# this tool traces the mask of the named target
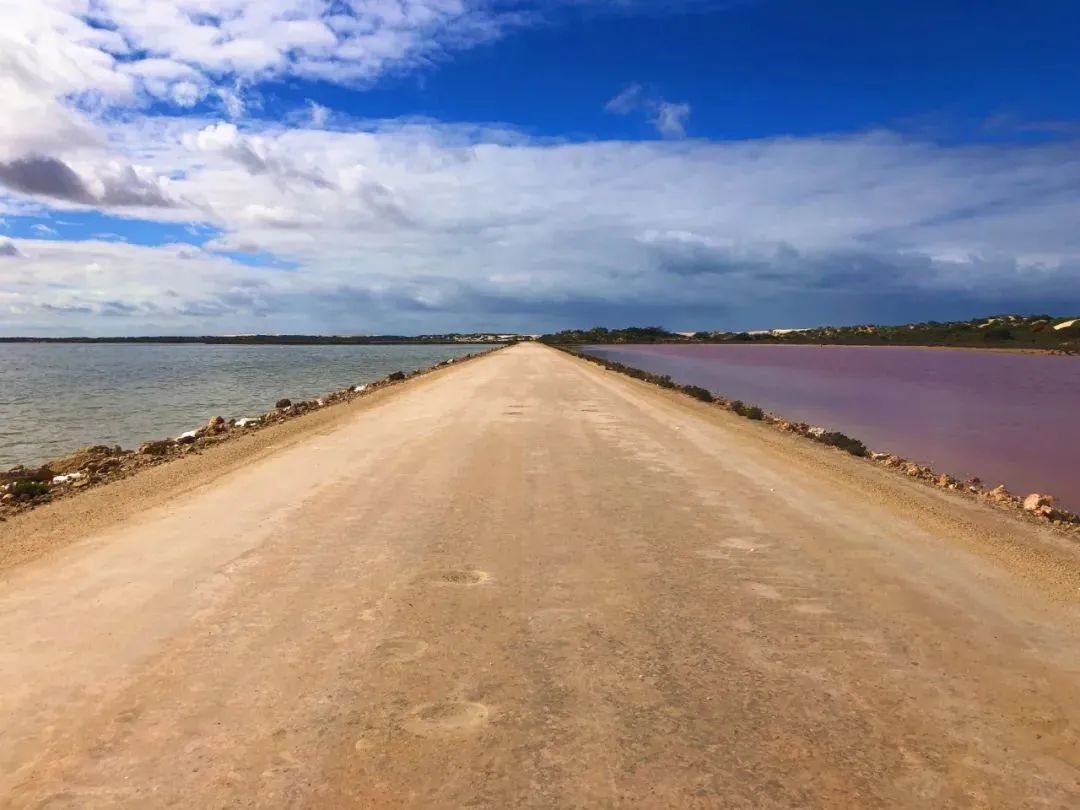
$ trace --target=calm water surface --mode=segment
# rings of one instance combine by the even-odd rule
[[[18,463],[34,464],[63,455],[78,447],[91,444],[118,444],[130,448],[145,440],[177,435],[206,423],[214,414],[228,418],[258,415],[272,409],[274,402],[284,396],[299,401],[381,378],[392,372],[418,370],[443,360],[485,350],[485,346],[226,346],[127,344],[0,344],[0,470]]]
[[[789,346],[658,345],[654,346],[592,346],[588,352],[656,373],[667,374],[682,383],[699,385],[726,397],[741,399],[793,420],[809,422],[852,435],[876,450],[890,451],[960,477],[978,476],[989,485],[1004,483],[1013,493],[1046,492],[1057,495],[1064,506],[1080,512],[1080,357],[908,348]]]

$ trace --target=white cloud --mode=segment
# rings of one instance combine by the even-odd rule
[[[207,99],[215,99],[230,119],[239,121],[257,99],[253,84],[270,78],[313,79],[348,85],[371,82],[387,72],[427,66],[451,52],[498,38],[540,18],[500,0],[196,0],[0,0],[0,161],[33,155],[66,158],[77,152],[97,151],[101,158],[109,148],[96,122],[101,111],[140,107],[153,99],[188,109]]]
[[[117,124],[109,139],[139,154],[158,176],[174,176],[169,189],[180,209],[146,209],[142,214],[184,216],[213,224],[224,233],[201,251],[191,247],[136,248],[108,243],[28,244],[25,277],[31,293],[7,319],[45,321],[65,306],[63,324],[102,318],[99,297],[111,301],[109,332],[124,324],[167,331],[243,329],[321,331],[432,329],[487,323],[512,328],[574,316],[585,305],[628,312],[711,308],[716,317],[732,304],[766,322],[778,299],[804,303],[823,297],[878,301],[907,296],[960,301],[1080,301],[1080,236],[1075,235],[1073,190],[1080,179],[1080,156],[1058,145],[944,147],[885,134],[718,143],[695,141],[549,143],[451,126],[372,122],[363,129],[344,131],[154,119]],[[239,266],[214,253],[221,250],[266,254],[289,264],[290,270]],[[89,300],[71,280],[91,262],[100,265]]]
[[[605,111],[618,115],[629,115],[638,111],[644,111],[661,136],[668,138],[680,138],[685,136],[686,122],[691,112],[691,107],[688,103],[678,102],[670,102],[647,90],[641,84],[630,84],[604,105]]]
[[[654,122],[658,131],[665,137],[679,138],[685,136],[685,123],[691,113],[691,106],[686,103],[674,103],[661,101],[656,104]]]
[[[195,78],[200,74],[192,66],[172,59],[151,57],[132,62],[122,62],[116,67],[123,73],[138,77],[143,80],[160,80],[166,82]]]
[[[274,286],[259,276],[256,271],[210,255],[197,262],[183,260],[170,247],[150,248],[104,242],[25,241],[27,258],[8,267],[0,291],[6,293],[0,303],[5,321],[34,329],[56,323],[68,330],[107,319],[106,331],[125,332],[125,324],[175,324],[179,322],[209,323],[213,313],[230,310],[256,318],[264,296],[273,294]]]
[[[611,113],[622,115],[628,114],[642,106],[645,102],[644,90],[640,84],[631,84],[611,99],[605,104],[605,110]]]
[[[191,66],[171,59],[159,58],[145,58],[132,62],[119,62],[116,67],[118,71],[135,79],[144,93],[154,99],[168,101],[182,108],[192,107],[206,96],[210,88],[210,82],[202,73]]]
[[[313,101],[309,101],[310,122],[313,128],[318,129],[325,127],[330,115],[330,109]]]
[[[188,148],[209,153],[218,153],[241,165],[254,175],[265,172],[267,168],[267,161],[265,141],[259,138],[248,138],[241,135],[237,126],[231,123],[218,123],[206,127],[196,132],[187,133],[183,142]]]
[[[195,106],[205,95],[205,90],[198,83],[187,81],[183,81],[173,84],[170,88],[170,98],[177,106],[188,108]]]
[[[347,83],[372,79],[389,70],[424,64],[451,51],[496,38],[535,19],[509,3],[480,0],[254,0],[39,0],[33,3],[5,0],[0,5],[5,24],[2,36],[6,72],[53,90],[53,97],[88,89],[114,100],[132,94],[138,83],[146,83],[160,96],[163,83],[185,80],[207,85],[216,77],[244,81],[287,75]]]
[[[220,87],[215,90],[216,95],[219,97],[226,112],[231,119],[238,119],[242,117],[246,111],[247,105],[242,94],[242,84],[238,82],[232,87]]]

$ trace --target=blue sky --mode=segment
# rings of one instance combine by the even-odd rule
[[[1080,17],[1074,4],[962,1],[756,0],[696,13],[556,14],[563,21],[523,31],[506,40],[464,53],[435,68],[385,80],[365,95],[361,115],[389,118],[417,114],[450,121],[507,121],[539,135],[587,138],[646,138],[656,136],[644,122],[609,117],[597,103],[631,82],[647,83],[668,97],[689,100],[695,109],[691,136],[714,138],[749,138],[853,131],[882,126],[916,130],[931,126],[941,138],[992,137],[983,127],[987,120],[1007,115],[1026,122],[1080,119],[1076,48],[1080,35]],[[355,103],[349,90],[325,85],[307,91],[319,103],[346,108]],[[283,100],[293,93],[281,87]]]
[[[558,0],[542,3],[505,0],[45,0],[38,6],[0,10],[0,334],[107,334],[265,332],[422,332],[483,329],[535,331],[596,324],[655,323],[678,329],[741,328],[967,317],[1000,311],[1080,312],[1080,153],[1079,16],[1069,2],[855,2],[847,0]]]

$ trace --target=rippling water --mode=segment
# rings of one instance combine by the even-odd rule
[[[374,346],[230,346],[131,344],[0,344],[0,470],[18,463],[33,464],[64,455],[75,448],[92,444],[118,444],[131,448],[144,440],[169,436],[200,426],[213,416],[240,417],[265,413],[282,396],[301,401],[381,378],[392,372],[425,368],[443,360],[485,350],[483,346],[442,345]]]
[[[1047,492],[1058,496],[1066,507],[1080,511],[1080,358],[1059,356],[896,347],[659,345],[655,346],[589,346],[588,352],[656,373],[667,374],[682,383],[699,385],[726,397],[757,404],[784,417],[835,429],[863,440],[872,449],[893,452],[960,477],[978,476],[989,485],[1004,483],[1013,493]]]

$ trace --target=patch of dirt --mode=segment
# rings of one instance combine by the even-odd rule
[[[490,709],[483,703],[455,701],[450,700],[422,705],[412,711],[408,720],[404,724],[404,728],[417,736],[425,737],[470,734],[488,723]]]

